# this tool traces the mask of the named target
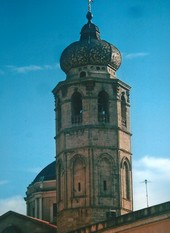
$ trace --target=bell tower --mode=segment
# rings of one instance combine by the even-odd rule
[[[117,215],[121,215],[132,211],[133,206],[132,195],[132,183],[130,119],[130,104],[129,97],[130,87],[116,77],[116,71],[119,67],[121,63],[121,55],[118,49],[110,43],[100,39],[100,35],[99,28],[91,22],[92,15],[89,9],[87,16],[88,23],[82,27],[80,40],[69,45],[63,52],[60,59],[61,68],[66,74],[66,80],[61,82],[54,88],[53,92],[55,99],[56,127],[56,149],[57,171],[57,207],[58,211],[57,220],[57,224],[59,232],[66,232],[97,222],[105,220],[109,212],[112,211]]]

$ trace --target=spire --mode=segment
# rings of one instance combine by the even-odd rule
[[[93,2],[93,0],[88,0],[88,12],[92,13],[91,12],[91,2]]]
[[[91,2],[93,2],[93,0],[88,0],[88,11],[86,15],[87,20],[88,20],[87,24],[86,24],[83,26],[80,34],[81,34],[80,40],[84,40],[84,39],[89,41],[89,43],[91,39],[95,39],[100,40],[100,34],[99,29],[96,25],[91,22],[91,21],[93,17],[92,13],[91,12]]]
[[[91,2],[93,2],[93,0],[88,0],[88,11],[86,17],[90,23],[93,17],[91,10]]]

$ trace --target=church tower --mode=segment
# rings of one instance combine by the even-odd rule
[[[105,220],[111,212],[117,215],[121,215],[132,211],[133,206],[132,195],[132,179],[130,118],[130,108],[129,97],[130,87],[116,77],[116,72],[121,63],[121,55],[118,49],[110,43],[100,39],[99,27],[92,23],[92,15],[90,9],[87,14],[88,23],[83,26],[81,33],[80,40],[71,44],[63,51],[60,61],[61,68],[66,74],[66,80],[61,82],[54,88],[53,93],[55,98],[56,128],[56,136],[57,186],[57,225],[59,232],[67,232],[97,222]]]

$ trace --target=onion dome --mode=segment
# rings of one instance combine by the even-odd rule
[[[86,18],[87,16],[88,22],[82,28],[81,33],[80,40],[75,42],[71,44],[67,47],[65,49],[61,55],[60,60],[60,64],[61,68],[66,74],[73,68],[89,65],[102,65],[109,66],[114,70],[116,71],[119,67],[121,63],[121,55],[119,51],[116,47],[104,40],[100,40],[100,34],[99,29],[96,25],[91,22],[92,16],[91,12],[88,12]]]

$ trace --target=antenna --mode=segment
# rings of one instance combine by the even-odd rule
[[[145,183],[146,194],[146,198],[147,208],[149,207],[149,203],[148,192],[148,186],[147,188],[148,182],[151,182],[146,179],[141,183]]]

